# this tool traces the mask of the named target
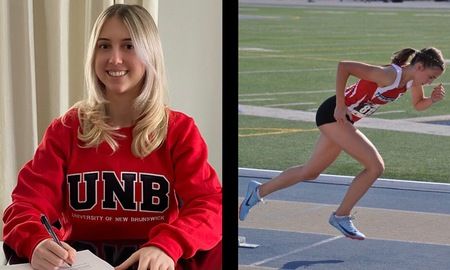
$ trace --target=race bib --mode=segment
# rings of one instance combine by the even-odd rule
[[[361,103],[351,109],[351,113],[357,117],[360,118],[366,117],[374,113],[380,106],[380,104],[375,104],[368,102],[361,102]]]

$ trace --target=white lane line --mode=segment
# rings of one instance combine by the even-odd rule
[[[314,14],[355,14],[355,12],[351,11],[346,11],[324,10],[316,10],[318,11],[312,10],[314,11],[305,11],[305,13]]]
[[[279,52],[279,50],[267,49],[263,48],[249,47],[241,47],[240,46],[239,51],[244,51],[261,52]]]
[[[296,103],[287,103],[275,104],[265,105],[266,107],[270,107],[285,106],[289,106],[306,105],[313,105],[317,103],[311,102],[298,102]]]
[[[257,268],[255,267],[250,266],[241,264],[239,264],[238,267],[239,270],[248,270],[246,269],[253,270],[278,270],[281,268],[275,268],[259,266]]]
[[[437,115],[433,116],[420,117],[410,118],[405,118],[402,120],[408,121],[419,122],[423,122],[440,121],[449,121],[450,119],[450,115]]]
[[[450,188],[450,183],[436,182],[428,182],[409,180],[402,179],[398,179],[378,178],[372,187],[377,187],[378,184],[382,182],[387,183],[396,183],[405,185],[405,187],[409,185],[420,186],[426,187],[427,186],[434,186],[438,187],[440,186],[445,189]],[[272,178],[280,174],[283,171],[277,170],[240,167],[238,168],[240,176],[248,177],[265,178]],[[353,180],[355,176],[351,176],[328,174],[321,174],[315,181],[320,181],[326,179],[331,182],[331,181],[335,181],[335,183],[345,183],[350,184]]]
[[[389,16],[396,15],[399,13],[393,12],[371,12],[367,13],[368,15],[383,16]]]
[[[255,98],[251,99],[252,98],[248,99],[239,99],[239,102],[246,102],[261,101],[268,101],[275,100],[275,98]]]
[[[423,123],[419,123],[401,120],[402,119],[385,119],[374,117],[368,117],[362,121],[355,122],[355,127],[360,128],[369,128],[412,133],[416,133],[450,137],[450,125],[442,125]],[[279,108],[239,104],[239,113],[242,115],[246,115],[284,119],[294,121],[298,121],[315,122],[315,114],[311,112],[296,110],[285,108]]]
[[[385,114],[398,113],[402,113],[406,111],[402,110],[390,110],[392,111],[389,111],[377,112],[372,115],[381,115]]]
[[[449,17],[450,15],[450,14],[446,14],[432,13],[434,14],[430,13],[421,13],[419,14],[415,14],[412,16],[423,17]]]
[[[331,90],[325,90],[307,91],[295,91],[277,92],[270,92],[260,93],[244,94],[240,94],[239,97],[261,96],[275,96],[282,95],[301,94],[307,94],[326,93],[333,93],[336,91],[333,89],[329,89]]]
[[[263,70],[245,71],[241,71],[237,73],[241,74],[252,74],[271,73],[293,73],[306,72],[323,71],[336,70],[336,68],[334,67],[332,68],[320,68],[298,69],[294,69],[274,70]]]
[[[309,249],[316,247],[320,245],[328,243],[344,237],[345,236],[339,235],[341,236],[337,236],[330,238],[326,239],[308,246],[293,250],[287,253],[272,257],[266,259],[250,264],[250,266],[257,266],[268,262],[271,261],[297,253]]]

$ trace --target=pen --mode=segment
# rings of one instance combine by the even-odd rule
[[[60,241],[53,230],[45,214],[41,214],[41,222],[44,226],[47,231],[54,241],[60,246],[65,249]],[[67,262],[66,263],[71,267],[72,265]]]

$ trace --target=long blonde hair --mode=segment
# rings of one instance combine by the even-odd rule
[[[134,155],[141,158],[148,155],[162,144],[167,136],[168,116],[168,110],[165,103],[166,95],[166,82],[163,53],[157,27],[148,11],[137,5],[116,4],[109,7],[100,14],[95,23],[90,37],[85,66],[85,80],[88,97],[73,106],[78,109],[78,114],[80,121],[80,128],[78,132],[78,137],[83,143],[82,147],[96,147],[105,140],[115,152],[118,148],[118,144],[116,140],[121,135],[116,132],[117,129],[107,124],[108,118],[105,107],[108,102],[105,97],[105,89],[95,73],[94,66],[95,62],[96,44],[102,27],[107,20],[115,16],[121,20],[127,28],[137,54],[146,67],[144,83],[140,93],[134,102],[134,108],[138,113],[136,124],[133,129],[133,138],[131,150]]]

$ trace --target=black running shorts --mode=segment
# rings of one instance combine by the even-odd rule
[[[316,124],[318,127],[324,124],[336,122],[335,118],[334,117],[334,112],[336,105],[336,96],[332,96],[324,101],[319,107],[316,113]],[[350,119],[347,114],[346,116],[347,120],[351,122],[353,124],[354,122],[350,120]]]

